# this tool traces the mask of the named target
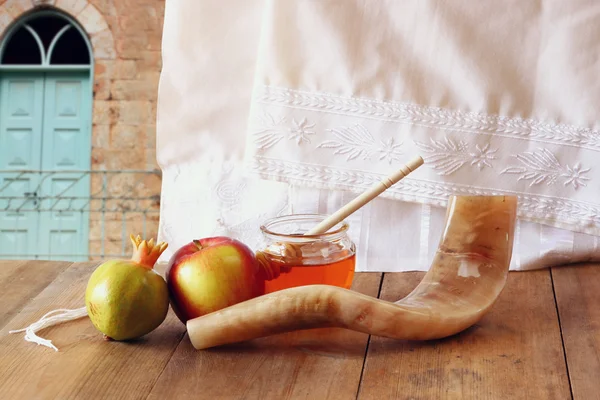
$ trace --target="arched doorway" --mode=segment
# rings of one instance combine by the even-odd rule
[[[3,37],[0,46],[0,208],[6,211],[0,214],[0,253],[6,258],[26,259],[31,258],[82,260],[88,252],[89,217],[85,207],[90,188],[89,177],[91,154],[92,85],[93,63],[92,48],[86,34],[72,18],[58,11],[46,9],[27,14],[12,25]]]

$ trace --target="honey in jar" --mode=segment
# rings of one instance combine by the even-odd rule
[[[316,284],[327,284],[347,288],[351,287],[355,269],[355,246],[348,236],[348,222],[342,222],[332,228],[325,233],[313,235],[305,235],[305,233],[322,221],[327,216],[316,214],[300,214],[274,218],[267,221],[261,226],[264,242],[260,249],[262,262],[268,264],[269,269],[278,273],[277,277],[265,282],[266,293],[272,292],[292,287]]]

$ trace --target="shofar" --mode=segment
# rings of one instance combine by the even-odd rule
[[[513,237],[516,217],[517,199],[511,196],[456,196],[449,199],[444,230],[431,267],[417,287],[406,297],[394,303],[364,295],[354,291],[327,285],[313,285],[286,289],[255,298],[188,321],[187,328],[192,345],[198,350],[301,329],[332,327],[339,327],[390,338],[409,340],[428,340],[451,336],[472,326],[490,309],[504,288],[512,255]],[[402,232],[396,232],[401,241]]]

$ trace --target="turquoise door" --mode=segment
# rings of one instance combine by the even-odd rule
[[[89,220],[88,205],[90,186],[89,174],[91,150],[91,96],[89,81],[89,72],[0,73],[0,169],[4,170],[0,179],[0,209],[15,210],[15,200],[6,197],[18,198],[17,202],[25,204],[18,211],[1,211],[0,230],[0,258],[34,258],[85,261],[88,250]],[[15,170],[32,170],[37,172],[21,173]]]
[[[39,219],[36,211],[38,204],[34,195],[39,184],[39,175],[20,172],[26,170],[37,170],[41,169],[42,131],[44,95],[44,76],[36,73],[21,73],[17,74],[1,73],[0,78],[0,170],[4,172],[0,176],[0,258],[28,258],[36,252],[36,242]]]

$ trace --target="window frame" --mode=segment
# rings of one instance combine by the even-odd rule
[[[92,46],[88,35],[75,19],[57,10],[51,9],[36,10],[21,17],[14,21],[12,25],[7,29],[0,39],[0,61],[2,60],[6,47],[15,33],[22,27],[28,30],[38,45],[42,62],[41,64],[0,64],[0,71],[24,71],[41,70],[45,71],[56,70],[66,71],[67,70],[89,70],[93,72],[94,59]],[[52,53],[58,41],[69,29],[76,29],[86,45],[90,62],[87,64],[50,64]],[[43,16],[54,16],[65,20],[68,23],[56,33],[46,53],[41,39],[35,30],[27,23]]]

